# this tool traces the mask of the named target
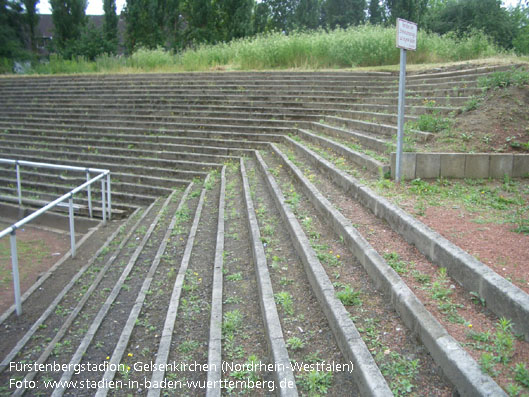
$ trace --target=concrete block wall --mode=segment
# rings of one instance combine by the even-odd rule
[[[481,153],[477,154],[457,153],[421,153],[405,152],[402,157],[401,172],[401,179],[408,180],[419,178],[426,179],[443,177],[450,178],[502,178],[506,175],[513,178],[529,176],[529,155],[525,154],[497,154]],[[396,153],[391,153],[391,175],[394,180],[395,177]]]

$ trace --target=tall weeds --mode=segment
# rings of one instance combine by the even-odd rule
[[[341,68],[391,65],[399,62],[399,52],[395,45],[395,29],[378,26],[365,25],[330,31],[321,30],[307,32],[299,31],[286,35],[282,33],[270,33],[214,45],[200,45],[175,54],[160,48],[152,50],[139,49],[128,57],[101,56],[92,63],[83,59],[66,60],[51,56],[49,63],[37,65],[33,69],[37,73],[145,72],[154,71],[196,71],[213,70],[217,68],[243,70],[283,69],[292,68],[304,69]],[[424,63],[458,61],[474,59],[497,55],[500,51],[482,32],[475,32],[463,38],[448,35],[442,36],[419,31],[417,51],[409,53],[408,63]]]

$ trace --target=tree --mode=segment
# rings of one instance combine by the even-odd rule
[[[28,28],[29,34],[28,38],[30,47],[34,53],[36,51],[35,34],[35,30],[38,24],[39,19],[39,15],[37,13],[36,6],[39,0],[23,0],[24,7],[26,11],[25,14],[25,21]]]
[[[79,39],[69,42],[69,45],[64,48],[62,54],[66,58],[71,58],[81,56],[92,61],[98,56],[105,53],[111,53],[115,48],[112,42],[111,42],[106,39],[105,34],[101,29],[97,29],[91,22],[84,25],[83,27]]]
[[[132,52],[135,48],[140,47],[155,48],[165,43],[164,29],[164,25],[166,6],[165,0],[127,0],[127,4],[124,12],[126,23],[126,46],[129,52]]]
[[[386,5],[389,12],[390,20],[390,24],[395,24],[397,18],[405,19],[416,23],[421,24],[426,13],[428,4],[428,0],[386,0]]]
[[[267,4],[263,2],[260,2],[255,5],[253,16],[253,30],[254,34],[261,33],[265,32],[269,30],[271,25],[271,21],[270,10]]]
[[[288,32],[292,28],[294,20],[294,13],[297,6],[298,0],[263,0],[263,3],[267,5],[267,6],[270,11],[271,22],[272,28],[281,31]]]
[[[116,0],[104,0],[103,3],[104,16],[103,27],[103,35],[104,39],[108,44],[111,53],[115,53],[117,49],[118,41],[118,22],[119,18],[116,13]]]
[[[374,25],[381,24],[384,20],[382,7],[380,5],[380,1],[378,0],[370,0],[368,8],[369,12],[369,22]]]
[[[224,0],[216,2],[218,19],[217,18],[218,27],[217,29],[223,41],[229,41],[236,38],[244,37],[250,34],[252,30],[252,12],[254,4],[253,0]]]
[[[325,21],[328,26],[332,28],[340,27],[344,28],[350,25],[357,25],[363,23],[365,18],[366,0],[326,0],[324,4],[325,17]]]
[[[299,28],[315,29],[320,25],[321,15],[321,5],[320,0],[299,0],[294,16],[294,25]]]
[[[513,44],[513,48],[517,54],[524,55],[529,55],[529,7],[524,6],[520,4],[518,6],[512,7],[508,10],[510,17],[512,23],[515,31],[512,44]]]
[[[213,8],[211,0],[184,0],[181,5],[181,10],[186,26],[186,27],[183,33],[183,39],[184,45],[207,42],[205,43],[211,43],[215,41],[215,26],[213,16]]]
[[[164,25],[165,27],[166,45],[170,48],[176,49],[182,45],[181,19],[180,6],[180,0],[167,0],[166,13]]]
[[[53,37],[54,46],[61,52],[74,41],[79,39],[83,28],[86,22],[85,10],[87,5],[87,0],[50,0],[50,3],[52,11],[52,19],[54,26],[54,39]]]
[[[20,2],[13,0],[0,0],[0,73],[8,72],[12,71],[13,59],[26,58],[28,55],[24,49],[23,30],[23,10]]]
[[[447,4],[447,6],[438,13],[435,18],[431,18],[428,23],[428,28],[433,31],[440,34],[444,34],[448,32],[453,32],[461,36],[467,34],[473,30],[481,30],[492,38],[496,43],[505,48],[511,48],[516,29],[513,22],[508,13],[501,5],[501,0],[459,0]]]

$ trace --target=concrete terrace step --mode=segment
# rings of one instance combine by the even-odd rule
[[[249,127],[253,127],[258,126],[275,132],[274,127],[280,127],[279,131],[299,123],[291,120],[277,120],[252,118],[204,117],[177,116],[163,117],[132,117],[122,116],[106,117],[104,121],[94,120],[94,118],[83,115],[79,117],[73,117],[70,115],[61,116],[60,114],[55,115],[49,114],[43,118],[37,114],[30,117],[16,117],[0,115],[0,122],[27,123],[48,123],[52,125],[71,125],[94,126],[107,125],[111,128],[116,128],[116,126],[121,126],[125,128],[131,126],[139,128],[152,129],[158,127],[160,128],[175,129],[194,127],[194,129],[201,129],[205,125],[213,124],[217,128],[226,128],[226,126],[233,126],[238,129],[240,126]]]
[[[179,101],[184,101],[192,103],[209,103],[214,100],[255,102],[256,101],[283,101],[321,102],[339,102],[348,103],[365,102],[366,100],[378,102],[385,100],[389,97],[394,98],[398,91],[375,93],[361,93],[353,92],[349,93],[307,92],[294,91],[290,93],[286,93],[274,91],[266,92],[228,92],[192,93],[186,91],[179,94],[173,92],[165,93],[100,93],[96,94],[101,101],[118,101],[128,103],[152,101],[159,103],[173,103]],[[33,104],[44,100],[62,102],[80,101],[87,97],[85,93],[49,94],[16,94],[4,93],[2,103],[10,104],[14,101],[23,101]],[[465,88],[459,89],[424,90],[418,91],[407,90],[407,97],[426,98],[442,98],[446,101],[453,98],[462,97],[466,98],[483,93],[481,89],[472,89]]]
[[[368,84],[350,84],[342,82],[337,82],[333,85],[327,85],[319,86],[299,84],[278,84],[269,80],[268,84],[259,86],[239,84],[235,85],[194,86],[186,83],[175,86],[167,84],[140,86],[117,84],[113,86],[107,84],[103,86],[98,85],[92,86],[86,86],[82,85],[53,87],[37,90],[33,87],[3,87],[7,93],[20,96],[29,95],[37,95],[41,96],[66,94],[101,95],[126,95],[130,96],[139,94],[164,96],[170,94],[181,94],[186,93],[190,95],[242,94],[267,95],[271,92],[287,95],[300,95],[315,94],[326,96],[345,94],[359,94],[366,95],[393,94],[398,91],[398,84],[384,85],[384,86]],[[450,93],[455,90],[477,90],[477,84],[474,80],[455,83],[411,84],[406,88],[413,92],[443,92]]]
[[[0,114],[16,116],[21,113],[25,115],[29,113],[34,115],[47,114],[54,108],[59,115],[75,114],[96,117],[111,117],[117,113],[131,117],[151,116],[157,117],[185,115],[224,116],[238,116],[247,115],[247,117],[305,120],[311,120],[325,114],[354,111],[362,112],[373,112],[387,114],[397,114],[397,105],[363,104],[349,104],[347,109],[332,109],[300,107],[273,107],[251,106],[197,105],[168,105],[164,106],[136,105],[133,110],[114,104],[99,105],[95,104],[71,104],[67,107],[57,105],[52,102],[29,105],[25,104],[13,105],[6,105],[0,110]],[[458,107],[426,106],[414,106],[406,105],[406,114],[417,115],[436,111],[445,114],[458,110]]]
[[[479,291],[495,314],[486,316],[491,328],[500,314],[512,319],[514,329],[529,339],[525,319],[529,298],[462,251],[374,193],[332,164],[331,159],[353,174],[361,169],[387,174],[386,153],[396,131],[396,73],[303,72],[153,74],[149,75],[24,77],[0,79],[0,152],[3,156],[83,166],[96,165],[111,170],[114,206],[125,214],[147,205],[145,213],[135,212],[126,225],[105,241],[91,259],[84,256],[82,265],[72,261],[55,273],[63,282],[41,285],[56,295],[39,302],[40,285],[27,297],[28,320],[0,317],[5,336],[0,343],[0,383],[15,376],[27,380],[155,381],[170,380],[212,381],[215,386],[203,392],[209,397],[226,394],[216,381],[240,379],[237,373],[215,369],[168,371],[159,366],[178,361],[218,365],[223,362],[276,364],[274,370],[252,372],[256,379],[270,381],[279,396],[310,395],[304,373],[294,371],[289,365],[316,357],[321,361],[355,365],[352,373],[333,371],[329,383],[328,395],[391,395],[404,374],[393,375],[387,369],[396,359],[401,365],[419,363],[408,380],[415,393],[504,396],[504,391],[477,364],[442,319],[434,317],[437,303],[425,303],[410,282],[390,266],[382,254],[402,247],[404,255],[424,255],[424,266],[445,266],[456,293],[466,297],[465,310],[472,310],[469,291]],[[484,68],[409,75],[408,118],[438,110],[444,114],[455,110],[477,91],[476,80],[495,68]],[[78,176],[26,169],[22,173],[24,196],[33,201],[48,199],[84,179]],[[116,365],[87,373],[8,370],[6,363],[23,359],[29,362],[56,362],[66,365],[108,362]],[[46,392],[53,395],[97,396],[139,394],[156,397],[175,391],[160,387],[113,390],[103,384],[92,390],[55,389]],[[14,171],[0,167],[0,194],[16,200]],[[362,307],[355,307],[337,296],[348,288],[358,294]],[[372,227],[378,237],[391,235],[385,246],[370,235]],[[138,361],[160,365],[156,367],[131,368]],[[230,393],[254,392],[237,386]],[[416,132],[418,139],[429,139],[431,134]],[[76,201],[82,210],[87,200],[81,196]],[[20,388],[13,395],[31,391]],[[297,337],[303,346],[293,347]]]
[[[277,122],[286,120],[290,121],[309,120],[313,120],[319,116],[320,112],[316,109],[311,112],[310,110],[300,110],[292,112],[282,109],[271,109],[267,113],[258,108],[247,108],[242,111],[239,110],[235,111],[231,108],[213,107],[209,110],[205,110],[200,107],[193,109],[188,108],[180,109],[171,108],[165,111],[154,108],[150,109],[146,107],[143,111],[138,109],[130,110],[119,108],[114,110],[106,108],[79,107],[57,108],[57,112],[51,112],[48,106],[33,107],[6,107],[1,110],[0,114],[13,119],[18,118],[27,118],[28,112],[31,112],[31,118],[53,117],[62,118],[80,119],[88,117],[104,117],[109,120],[118,119],[124,119],[142,121],[176,121],[182,118],[195,119],[235,119],[262,120],[266,122]]]
[[[395,126],[383,124],[376,122],[371,122],[359,120],[330,116],[326,116],[323,120],[327,123],[338,126],[342,126],[342,128],[350,128],[356,131],[369,133],[379,137],[393,138],[397,133],[397,127]],[[414,130],[410,132],[419,140],[424,142],[432,139],[434,135],[431,133]]]
[[[48,143],[45,137],[39,137],[39,141],[31,140],[22,141],[22,135],[18,134],[11,140],[16,140],[17,146],[33,150],[37,149],[46,152],[55,151],[59,149],[67,152],[101,154],[101,161],[104,161],[105,156],[118,156],[123,159],[134,158],[152,159],[156,159],[174,161],[185,161],[189,164],[195,164],[199,163],[208,166],[213,167],[217,164],[236,160],[239,157],[233,156],[211,155],[198,153],[146,150],[147,145],[143,144],[138,145],[138,148],[133,149],[133,144],[124,144],[118,141],[119,147],[110,146],[107,142],[89,141],[85,139],[72,142],[70,139],[57,139],[57,137],[51,137]],[[0,144],[4,147],[14,147],[13,143],[0,140]],[[90,149],[80,151],[79,146],[88,146]],[[165,167],[172,167],[175,163],[167,163]],[[153,166],[158,165],[162,166],[164,163],[152,163]],[[103,145],[101,146],[92,146],[93,143]],[[182,166],[178,168],[185,169],[186,167]],[[29,140],[32,136],[26,136]],[[70,143],[76,143],[74,146]]]
[[[201,98],[191,97],[182,97],[169,99],[165,98],[155,97],[148,99],[144,97],[133,99],[126,97],[121,98],[117,97],[102,98],[98,99],[80,97],[75,99],[65,97],[55,98],[53,102],[46,101],[46,106],[54,107],[83,106],[91,107],[95,105],[99,107],[118,106],[134,111],[136,107],[144,108],[146,105],[169,108],[173,106],[223,106],[227,104],[238,107],[251,106],[260,109],[274,107],[320,109],[344,109],[348,110],[355,105],[363,105],[367,104],[393,106],[397,106],[397,99],[393,97],[373,97],[367,98],[363,97],[345,98],[321,98],[315,101],[305,98],[293,97],[287,97],[283,99],[274,98],[264,99],[260,97],[256,99],[243,99],[239,97],[211,96],[205,96]],[[428,103],[433,103],[437,106],[447,107],[462,106],[472,97],[425,97],[420,96],[406,96],[406,107],[423,106]],[[3,101],[0,96],[0,105],[5,106],[28,105],[39,104],[38,100],[30,101],[23,99],[19,100],[15,98],[9,101]]]
[[[374,150],[381,153],[387,151],[389,145],[392,145],[392,141],[384,138],[376,137],[367,134],[338,127],[323,123],[313,123],[309,131],[315,131],[332,137],[332,136],[358,143],[363,146]]]

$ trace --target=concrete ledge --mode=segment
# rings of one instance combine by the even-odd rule
[[[360,336],[344,305],[335,297],[335,290],[323,267],[319,261],[300,225],[290,208],[285,202],[283,194],[269,171],[267,166],[257,151],[256,153],[257,163],[265,176],[265,180],[277,207],[293,241],[297,252],[301,259],[311,286],[324,312],[342,353],[346,359],[353,363],[354,369],[352,375],[362,395],[369,396],[387,396],[392,395],[391,391],[369,351]]]
[[[188,194],[190,190],[190,185],[180,199],[178,206],[165,232],[157,251],[136,298],[115,348],[111,356],[111,362],[121,363],[122,359],[139,316],[142,309],[155,273],[160,263],[165,252],[173,231],[176,225],[177,219],[177,213],[181,210],[187,199]],[[108,368],[102,377],[105,381],[105,385],[100,386],[95,394],[97,397],[105,397],[111,389],[105,386],[113,380],[117,371],[112,368]],[[162,211],[169,209],[168,204],[176,198],[177,190],[174,190],[169,197],[162,208]]]
[[[189,264],[200,220],[205,199],[206,190],[203,186],[190,231],[189,230],[188,236],[178,272],[173,287],[161,336],[156,357],[156,367],[151,376],[151,381],[159,383],[164,379],[165,373],[165,369],[162,365],[166,364],[170,351],[173,334],[183,286],[186,272]],[[152,388],[148,392],[148,397],[156,397],[160,395],[161,389]],[[204,187],[211,176],[209,174],[204,183]]]
[[[277,370],[274,374],[274,379],[280,396],[298,396],[294,374],[290,366],[290,362],[275,302],[271,280],[269,275],[265,252],[262,243],[258,223],[254,209],[243,159],[241,157],[240,162],[241,175],[245,200],[252,252],[256,273],[256,279],[259,291],[260,303],[271,359],[276,366]],[[284,385],[290,384],[294,387],[281,387],[282,383]]]
[[[339,143],[333,141],[324,137],[319,136],[307,131],[298,128],[298,134],[309,141],[335,151],[340,154],[346,157],[351,161],[363,167],[372,172],[383,175],[390,170],[389,165],[383,163],[367,155],[360,152],[357,152]]]
[[[391,142],[371,136],[362,133],[350,131],[337,127],[317,122],[312,122],[310,127],[311,129],[328,135],[346,139],[351,139],[360,143],[364,146],[382,152],[386,150],[388,143],[392,143]]]
[[[225,202],[226,180],[225,174],[226,166],[223,166],[221,173],[221,184],[220,191],[215,254],[211,307],[211,311],[208,350],[208,366],[207,381],[212,383],[215,386],[206,390],[206,397],[221,397],[221,391],[220,383],[222,376],[222,333],[223,271],[224,237],[224,222]]]
[[[352,177],[337,169],[330,163],[316,154],[293,141],[294,148],[324,173],[378,217],[387,221],[390,226],[410,243],[416,246],[420,252],[436,265],[446,267],[451,276],[470,292],[478,292],[486,302],[488,308],[499,317],[507,317],[513,321],[515,331],[524,335],[526,340],[529,340],[529,295],[499,275],[451,242],[384,198],[379,196]]]
[[[380,290],[390,296],[391,302],[408,328],[417,333],[429,352],[461,394],[470,396],[477,395],[504,395],[502,389],[487,375],[482,373],[479,366],[424,306],[402,279],[371,246],[343,215],[325,198],[292,162],[272,144],[272,149],[280,158],[283,163],[289,168],[311,202],[322,216],[326,219],[337,235],[342,236],[348,247],[365,269]],[[453,362],[453,356],[457,356],[457,363]]]
[[[401,165],[401,179],[411,179],[420,178],[425,179],[442,177],[451,178],[491,178],[500,179],[506,176],[511,177],[524,177],[529,175],[529,154],[504,154],[486,153],[480,154],[458,153],[415,153],[405,152],[403,155],[403,161]],[[391,167],[392,177],[394,178],[396,162],[396,153],[391,153]]]

